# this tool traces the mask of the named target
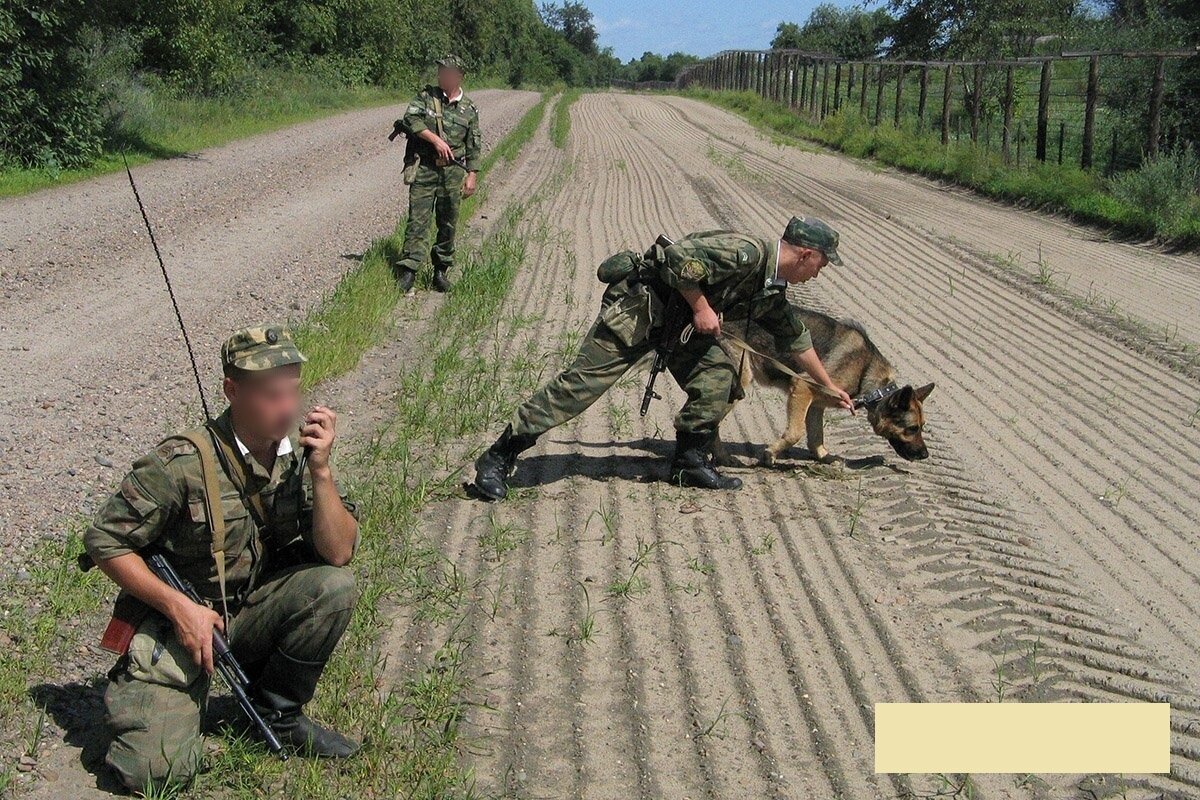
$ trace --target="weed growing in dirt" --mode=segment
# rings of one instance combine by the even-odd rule
[[[848,535],[853,538],[858,529],[866,504],[866,496],[863,491],[862,478],[857,480],[855,504],[850,509],[849,516]]]

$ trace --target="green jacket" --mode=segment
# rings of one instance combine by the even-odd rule
[[[473,102],[464,94],[455,102],[449,102],[440,88],[436,86],[427,86],[409,103],[402,118],[402,129],[414,142],[423,164],[433,165],[436,155],[433,145],[418,137],[419,133],[427,129],[437,133],[435,98],[441,101],[443,126],[445,139],[457,158],[465,159],[467,171],[476,171],[480,168],[481,152],[481,136],[478,111]]]
[[[199,456],[192,443],[170,438],[136,461],[116,492],[102,505],[83,537],[88,554],[97,562],[135,551],[163,553],[179,573],[206,599],[219,603],[220,592],[204,500],[203,479]],[[233,608],[254,586],[260,575],[269,570],[272,556],[299,539],[311,545],[312,519],[311,489],[296,477],[298,460],[292,440],[284,440],[270,474],[249,454],[244,457],[250,469],[250,490],[258,489],[267,515],[265,530],[259,528],[228,475],[220,469],[219,483],[226,528],[226,561],[228,601]],[[227,442],[235,442],[227,409],[214,423]],[[353,514],[356,508],[343,495],[343,502]]]
[[[734,335],[744,336],[743,322],[748,318],[774,336],[777,349],[783,352],[803,351],[812,348],[811,336],[799,315],[786,298],[787,283],[777,277],[778,242],[729,231],[705,231],[689,234],[665,249],[665,258],[656,264],[657,277],[674,290],[697,289],[703,292],[713,310],[724,315],[725,324]]]

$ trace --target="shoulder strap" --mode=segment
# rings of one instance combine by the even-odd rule
[[[439,137],[445,140],[442,105],[440,97],[435,92],[431,96],[433,101],[436,126]]]
[[[194,429],[169,438],[186,440],[195,447],[200,460],[206,513],[212,537],[212,551],[216,564],[224,617],[228,624],[225,546],[226,533],[224,516],[220,501],[220,487],[216,453],[211,434],[206,429]]]

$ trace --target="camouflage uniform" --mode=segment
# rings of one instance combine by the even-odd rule
[[[643,256],[626,255],[636,261],[634,273],[606,290],[602,309],[585,339],[574,362],[518,408],[511,423],[514,436],[534,438],[580,414],[653,349],[663,334],[665,310],[673,295],[678,306],[688,310],[678,291],[694,287],[702,291],[715,312],[724,314],[724,324],[734,331],[748,319],[775,335],[780,350],[799,351],[812,347],[808,331],[786,300],[786,283],[777,279],[778,242],[726,231],[692,233],[666,249],[654,247]],[[730,407],[738,371],[714,337],[693,332],[688,341],[677,344],[667,366],[688,397],[674,421],[677,431],[714,433]],[[678,336],[677,329],[664,335]]]
[[[220,502],[226,524],[226,594],[222,603],[204,497],[204,485],[198,452],[190,442],[172,437],[136,461],[118,489],[99,510],[84,537],[87,552],[95,563],[129,553],[162,553],[186,581],[219,612],[228,608],[227,639],[252,682],[266,669],[271,658],[286,658],[286,668],[319,670],[331,654],[349,620],[357,594],[351,571],[319,562],[312,545],[312,489],[298,473],[296,445],[290,438],[281,441],[269,472],[236,440],[228,409],[211,423],[211,430],[243,458],[248,469],[248,493],[258,491],[266,517],[262,525],[225,470],[219,470]],[[211,679],[176,639],[171,621],[149,608],[126,652],[111,672],[105,702],[114,736],[105,760],[131,790],[167,783],[185,783],[197,771],[202,752],[200,725]],[[262,369],[303,361],[285,328],[256,328],[237,333],[222,350],[223,362],[247,369]],[[354,514],[354,506],[343,498],[344,505]]]
[[[444,272],[453,266],[456,228],[462,196],[462,184],[467,173],[479,171],[481,154],[481,134],[477,107],[464,93],[452,102],[438,86],[427,86],[410,102],[400,123],[403,131],[414,143],[420,160],[415,179],[410,188],[406,235],[401,258],[395,266],[398,274],[403,270],[418,271],[429,254],[428,240],[431,227],[436,224],[436,239],[431,253],[434,269]],[[433,146],[418,136],[424,129],[437,133],[435,99],[441,103],[444,138],[460,163],[440,164]],[[461,69],[461,62],[451,56],[438,62]]]

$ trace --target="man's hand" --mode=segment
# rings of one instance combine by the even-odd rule
[[[336,436],[336,414],[329,408],[318,405],[309,412],[301,428],[299,442],[302,447],[311,448],[308,459],[309,469],[318,472],[328,469],[332,447]]]
[[[467,173],[467,174],[462,187],[462,196],[465,198],[472,196],[476,192],[477,186],[477,174],[474,170]]]
[[[453,161],[454,157],[453,151],[446,141],[439,137],[435,137],[435,141],[433,143],[437,154],[439,158],[448,161]]]
[[[203,668],[210,676],[214,671],[212,638],[214,628],[224,632],[224,623],[221,615],[212,609],[194,602],[180,594],[180,601],[170,616],[174,625],[176,638],[192,656],[195,663]]]
[[[840,399],[839,403],[840,407],[850,411],[852,414],[856,414],[854,407],[852,397],[845,391],[832,383],[827,387],[839,395]]]
[[[703,306],[694,310],[693,317],[693,323],[695,330],[699,333],[716,337],[720,335],[721,331],[721,323],[720,318],[714,310],[705,303]]]

